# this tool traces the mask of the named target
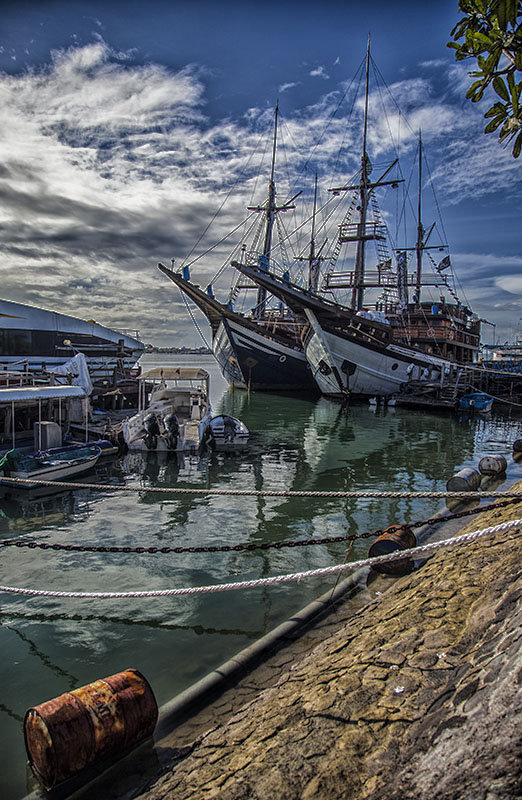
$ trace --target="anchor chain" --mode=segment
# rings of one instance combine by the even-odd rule
[[[5,540],[0,543],[1,547],[12,547],[58,551],[136,554],[167,554],[233,552],[291,548],[323,544],[333,544],[341,542],[353,543],[355,540],[378,537],[385,532],[381,529],[357,534],[278,542],[270,542],[229,545],[216,545],[184,547],[178,546],[150,547],[138,546],[134,547],[126,546],[92,545],[54,544],[46,542],[30,542],[15,540]],[[406,526],[412,529],[428,525],[446,522],[514,504],[522,502],[520,498],[511,498],[504,501],[459,512],[442,517],[435,517],[410,523]],[[387,533],[402,529],[403,525],[397,524],[386,528]]]

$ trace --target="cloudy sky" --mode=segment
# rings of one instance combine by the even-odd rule
[[[191,263],[191,278],[204,286],[218,273],[214,286],[219,299],[226,299],[232,278],[226,265],[235,246],[247,241],[260,219],[246,208],[264,202],[275,102],[279,100],[278,202],[284,202],[299,190],[309,199],[315,171],[326,198],[326,188],[351,180],[360,158],[360,101],[356,97],[369,32],[375,68],[370,103],[369,154],[376,172],[384,170],[397,150],[406,162],[416,149],[417,130],[421,128],[429,166],[424,173],[427,189],[436,188],[431,207],[426,200],[424,225],[429,228],[432,210],[442,212],[436,234],[448,241],[460,291],[475,311],[495,324],[497,341],[515,334],[521,316],[522,278],[521,218],[522,164],[483,132],[482,109],[464,100],[469,65],[457,65],[446,45],[458,16],[456,2],[306,1],[169,0],[84,2],[73,0],[3,0],[0,33],[0,177],[1,297],[89,318],[118,329],[138,329],[144,341],[159,344],[203,344],[178,290],[157,270],[157,262]],[[297,210],[283,222],[305,226],[305,212]],[[404,186],[412,183],[411,166],[403,168]],[[492,341],[493,329],[485,326],[485,341]],[[407,217],[395,199],[397,218]],[[391,227],[393,209],[384,211]]]

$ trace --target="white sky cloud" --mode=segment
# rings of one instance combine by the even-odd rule
[[[320,65],[312,70],[309,73],[311,77],[319,77],[328,80],[330,76],[328,74],[324,66]]]
[[[282,84],[279,88],[279,92],[284,92],[299,85],[299,82],[290,82]]]
[[[154,64],[133,66],[126,53],[117,53],[99,39],[87,46],[55,51],[47,67],[14,76],[0,74],[0,195],[0,240],[3,246],[2,297],[46,306],[121,328],[140,328],[146,341],[198,341],[178,292],[154,267],[174,256],[178,265],[196,245],[192,258],[223,238],[248,215],[247,206],[265,201],[273,110],[247,109],[243,118],[212,121],[206,117],[204,72],[192,65],[175,72]],[[482,111],[454,103],[450,94],[439,96],[428,79],[419,78],[394,84],[390,91],[408,114],[409,128],[393,103],[373,92],[370,103],[369,151],[374,159],[390,159],[392,142],[405,152],[415,149],[418,127],[437,156],[433,179],[445,194],[445,204],[488,194],[499,177],[512,184],[518,164],[490,138],[482,136]],[[280,135],[285,155],[278,158],[278,201],[303,188],[310,194],[313,173],[318,165],[326,181],[346,181],[360,164],[360,121],[332,115],[341,100],[338,91],[325,94],[316,104],[281,120]],[[242,227],[193,267],[194,277],[204,286],[230,257],[234,245],[241,244],[247,227]],[[521,282],[512,276],[513,263],[497,276],[496,290],[522,296]],[[303,221],[301,248],[308,234],[303,211],[295,211],[294,222]],[[259,153],[264,152],[264,177],[257,179],[257,161]],[[323,67],[316,68],[316,77],[328,77]],[[224,275],[221,280],[224,292],[230,282]],[[482,304],[481,285],[480,280],[476,298]],[[384,124],[383,102],[390,115]],[[279,91],[298,85],[288,82]],[[342,146],[342,160],[336,160]]]

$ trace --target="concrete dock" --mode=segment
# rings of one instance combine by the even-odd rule
[[[125,764],[77,796],[148,800],[212,798],[223,800],[364,799],[433,800],[509,800],[522,797],[522,533],[513,530],[458,547],[441,550],[409,575],[400,578],[376,577],[354,596],[341,600],[333,611],[302,634],[288,640],[234,686],[187,719],[180,717],[177,729],[126,759]],[[474,515],[464,530],[474,530],[522,517],[522,503]]]

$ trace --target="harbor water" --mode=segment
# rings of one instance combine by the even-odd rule
[[[447,479],[463,468],[476,466],[483,456],[504,455],[510,463],[513,442],[522,436],[521,414],[477,416],[431,413],[399,408],[344,407],[325,399],[274,396],[229,390],[211,356],[154,355],[142,359],[142,367],[198,365],[210,371],[212,410],[241,418],[252,433],[247,451],[240,453],[177,456],[142,452],[104,459],[85,480],[105,485],[140,487],[136,492],[100,489],[0,491],[0,539],[64,544],[145,547],[262,544],[360,533],[429,518],[446,506],[442,499],[353,499],[175,494],[154,494],[151,487],[274,490],[344,491],[351,490],[444,491]],[[145,675],[162,705],[335,584],[335,576],[253,589],[186,597],[105,600],[25,597],[2,592],[0,639],[0,788],[2,798],[21,798],[35,786],[27,768],[22,726],[26,709],[70,690],[131,667]],[[336,543],[303,547],[217,553],[149,554],[95,553],[3,547],[0,583],[7,586],[65,591],[122,592],[188,587],[255,579],[343,563],[347,545]],[[361,539],[350,550],[349,560],[366,557],[371,539]]]

